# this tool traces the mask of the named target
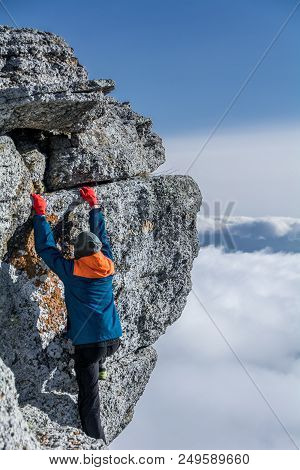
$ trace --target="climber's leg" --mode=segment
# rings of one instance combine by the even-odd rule
[[[100,404],[98,378],[99,370],[99,361],[106,353],[106,348],[98,347],[75,348],[75,367],[76,377],[79,389],[78,400],[78,405],[79,413],[83,430],[87,435],[96,439],[103,439],[106,443],[104,432],[101,424],[100,413]]]
[[[107,378],[107,370],[105,366],[106,354],[102,357],[99,362],[99,377],[98,375],[99,380],[106,380]]]
[[[106,380],[107,378],[107,370],[105,366],[105,361],[107,356],[108,357],[112,355],[116,352],[119,347],[121,343],[120,340],[119,341],[110,345],[107,345],[106,353],[105,356],[102,357],[99,362],[99,380]]]
[[[121,342],[119,339],[119,341],[107,346],[106,358],[107,357],[109,357],[113,355],[118,349],[120,346]]]

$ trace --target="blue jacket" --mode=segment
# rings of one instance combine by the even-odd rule
[[[100,209],[92,209],[89,215],[90,231],[97,235],[102,242],[101,253],[85,257],[80,259],[81,264],[86,262],[87,270],[80,271],[76,266],[77,260],[66,260],[56,245],[51,228],[45,216],[35,215],[33,219],[36,252],[53,272],[57,274],[64,284],[65,299],[68,315],[68,324],[67,337],[71,339],[74,345],[93,343],[116,338],[122,336],[122,330],[118,313],[114,301],[112,281],[113,277],[113,256],[105,228],[104,217]],[[88,270],[99,262],[103,264],[99,266],[101,273],[101,267],[106,267],[98,277],[97,265],[95,271],[91,271],[91,276],[87,277]],[[78,276],[78,272],[84,274]]]

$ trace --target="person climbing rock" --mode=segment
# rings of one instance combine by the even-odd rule
[[[46,211],[46,201],[41,195],[32,194],[34,215],[33,220],[36,252],[46,264],[63,281],[65,300],[68,316],[67,337],[71,339],[75,348],[75,372],[79,390],[78,397],[78,409],[83,430],[88,436],[106,441],[104,431],[101,424],[99,390],[98,380],[106,378],[105,358],[115,353],[120,345],[122,333],[121,324],[114,300],[112,281],[114,273],[114,262],[110,244],[106,233],[104,216],[100,209],[95,191],[90,187],[82,187],[79,194],[90,206],[89,218],[90,232],[80,232],[74,243],[74,260],[66,259],[56,245],[51,228],[45,217]]]

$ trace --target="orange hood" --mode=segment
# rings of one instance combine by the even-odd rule
[[[114,263],[100,251],[91,255],[83,257],[77,260],[74,260],[74,268],[73,275],[89,278],[102,278],[114,274]]]

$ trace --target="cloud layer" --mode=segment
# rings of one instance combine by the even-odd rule
[[[300,298],[299,294],[300,278],[300,255],[288,253],[226,253],[212,246],[201,250],[193,271],[194,289],[222,333],[218,330],[192,293],[182,316],[158,342],[159,361],[144,395],[137,406],[134,420],[110,448],[119,449],[291,449],[300,444]],[[227,340],[259,388],[271,407],[267,405],[228,346]],[[284,220],[281,227],[276,225],[277,234],[283,235],[289,232]]]
[[[262,217],[258,218],[242,217],[231,217],[225,220],[198,215],[198,230],[201,246],[206,246],[211,245],[218,246],[222,246],[226,252],[234,251],[252,252],[260,250],[265,250],[271,252],[289,252],[300,253],[300,219],[276,217]]]

